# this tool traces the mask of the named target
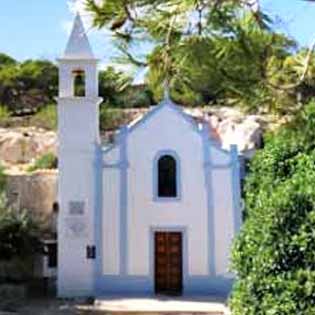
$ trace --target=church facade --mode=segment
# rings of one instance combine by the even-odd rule
[[[234,277],[229,271],[229,260],[231,244],[241,225],[239,165],[237,147],[232,145],[230,150],[223,150],[211,134],[211,126],[205,122],[195,120],[167,97],[144,116],[120,128],[113,144],[103,147],[99,136],[99,106],[102,100],[98,96],[98,82],[97,63],[86,36],[81,19],[77,16],[64,56],[59,60],[60,78],[60,90],[58,100],[59,172],[59,197],[60,211],[58,221],[58,293],[59,297],[98,296],[109,294],[204,294],[228,292]],[[75,87],[77,74],[84,74],[85,82],[84,93],[77,97]]]

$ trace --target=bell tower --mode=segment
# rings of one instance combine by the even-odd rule
[[[60,209],[58,220],[58,296],[62,297],[81,296],[92,296],[94,291],[95,237],[95,215],[97,211],[97,196],[96,177],[98,173],[100,145],[99,128],[99,106],[102,100],[98,95],[98,81],[97,60],[94,56],[85,31],[80,15],[78,14],[75,19],[72,31],[64,54],[59,60],[59,86],[58,109],[59,173],[58,194]]]
[[[86,34],[84,28],[80,15],[78,14],[75,19],[73,29],[71,34],[63,57],[59,59],[60,65],[60,84],[59,97],[68,97],[70,98],[84,95],[76,95],[75,90],[76,77],[80,75],[85,76],[85,91],[84,96],[90,98],[94,98],[98,97],[97,59],[94,56]]]

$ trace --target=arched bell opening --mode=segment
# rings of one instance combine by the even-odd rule
[[[72,71],[73,79],[73,86],[74,96],[77,97],[85,97],[86,95],[86,78],[85,71],[80,69],[77,69]]]

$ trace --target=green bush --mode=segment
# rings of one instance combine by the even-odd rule
[[[28,169],[29,172],[33,172],[37,170],[46,169],[56,169],[58,166],[58,161],[56,156],[52,153],[47,153],[40,157],[35,161],[34,165],[30,166]]]
[[[3,192],[0,195],[0,261],[1,268],[0,277],[0,282],[12,282],[23,281],[32,276],[32,266],[36,254],[41,252],[40,232],[38,223],[32,218],[28,211],[16,211],[9,206],[4,194]]]
[[[239,237],[235,243],[232,256],[232,266],[237,275],[237,279],[230,302],[233,315],[260,315],[264,314],[283,315],[301,314],[302,315],[315,314],[315,205],[315,143],[314,139],[315,109],[315,103],[310,103],[293,122],[275,134],[267,136],[265,148],[257,154],[251,164],[250,173],[246,181],[245,194],[246,209],[245,214],[246,219]]]
[[[105,105],[102,105],[100,109],[100,129],[103,130],[110,130],[117,129],[120,125],[124,123],[124,116],[122,110],[119,109],[109,108]]]
[[[4,167],[0,165],[0,193],[4,191],[6,183],[6,178],[5,171]]]
[[[2,126],[6,126],[8,122],[10,117],[10,113],[7,107],[0,104],[0,125]]]
[[[44,107],[32,117],[30,121],[30,125],[32,125],[46,129],[51,130],[56,130],[57,128],[57,108],[55,104],[51,104]]]
[[[42,104],[46,104],[52,102],[58,91],[58,71],[57,66],[49,61],[41,60],[27,60],[20,63],[7,56],[0,55],[0,102],[7,105],[11,112],[18,115],[23,115],[36,112]]]

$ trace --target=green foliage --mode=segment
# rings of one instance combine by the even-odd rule
[[[50,130],[56,130],[57,128],[57,108],[55,104],[50,104],[43,107],[34,115],[32,117],[30,120],[30,124],[39,127]]]
[[[16,60],[15,60],[11,57],[3,53],[0,53],[0,67],[3,67],[11,65],[15,65],[17,63]]]
[[[100,82],[100,94],[103,98],[105,103],[110,107],[126,108],[137,107],[149,107],[152,103],[152,97],[150,91],[144,86],[132,86],[132,78],[121,72],[117,71],[113,67],[109,67],[105,70],[100,72],[99,78]]]
[[[129,86],[131,82],[131,78],[130,78],[122,73],[117,71],[113,67],[109,67],[105,70],[100,72],[99,78],[100,86],[100,94],[104,98],[104,102],[108,103],[112,107],[121,106],[122,101],[123,91]]]
[[[4,106],[0,104],[0,125],[2,126],[7,124],[9,120],[10,116],[10,113],[8,109]]]
[[[233,22],[232,33],[229,37],[224,28],[215,36],[208,36],[192,35],[188,37],[183,37],[180,42],[174,43],[168,55],[171,60],[170,76],[172,77],[171,84],[173,97],[180,103],[198,105],[206,103],[223,103],[227,105],[236,104],[249,111],[268,110],[275,110],[276,106],[273,102],[273,98],[277,96],[278,91],[269,87],[268,82],[276,70],[274,66],[272,70],[270,67],[271,57],[281,65],[289,54],[287,49],[294,47],[292,42],[282,36],[271,32],[267,29],[260,27],[256,19],[245,13]],[[162,69],[163,61],[163,47],[158,46],[150,56],[149,63],[150,69],[148,79],[149,86],[154,92],[156,97],[160,97],[161,93],[162,80],[166,77],[166,69]]]
[[[281,315],[302,314],[314,314],[315,310],[315,235],[314,231],[315,217],[315,192],[314,188],[315,176],[315,141],[313,136],[315,117],[315,103],[312,102],[305,107],[294,121],[278,132],[267,137],[265,148],[257,154],[251,164],[250,174],[246,182],[245,195],[246,210],[245,215],[246,220],[240,235],[235,243],[233,251],[233,268],[236,272],[238,277],[230,303],[233,315],[248,315],[277,314]]]
[[[133,86],[131,87],[125,91],[124,99],[126,104],[128,104],[128,107],[135,108],[139,108],[150,107],[154,102],[153,96],[152,92],[149,87],[145,86]]]
[[[0,194],[4,191],[6,183],[6,178],[5,171],[4,167],[0,165]]]
[[[58,76],[58,71],[56,66],[49,61],[39,60],[29,60],[22,63],[19,63],[5,59],[5,66],[0,67],[0,103],[6,104],[9,110],[17,114],[20,114],[27,111],[30,112],[35,111],[43,104],[50,103],[57,94]]]
[[[9,206],[4,194],[5,193],[0,193],[0,251],[0,263],[2,268],[0,274],[0,281],[8,282],[13,281],[22,281],[31,276],[32,272],[32,263],[36,253],[41,252],[40,234],[39,225],[26,210],[20,211],[16,211]]]
[[[110,108],[105,104],[104,103],[101,107],[100,112],[100,129],[104,131],[105,130],[112,130],[117,129],[123,122],[124,124],[124,116],[121,110],[120,109]]]
[[[39,240],[39,231],[38,226],[28,213],[27,211],[15,211],[10,208],[3,193],[0,198],[0,251],[1,253],[0,260],[9,260],[15,257],[21,258],[31,256],[38,250]]]
[[[121,60],[140,67],[147,66],[149,70],[146,79],[149,89],[153,92],[155,100],[159,100],[163,96],[164,80],[169,81],[172,97],[178,102],[185,105],[196,105],[212,104],[237,105],[249,112],[270,112],[282,115],[295,113],[299,110],[300,104],[308,101],[314,96],[315,86],[315,57],[302,49],[298,50],[296,43],[285,36],[276,32],[273,27],[273,21],[259,8],[255,8],[252,1],[236,1],[232,0],[220,1],[186,0],[182,1],[172,0],[163,1],[153,0],[128,0],[124,1],[108,0],[104,1],[87,0],[86,5],[94,17],[94,25],[99,28],[106,27],[112,32],[123,55]]]
[[[35,161],[34,165],[30,166],[28,170],[29,172],[33,172],[37,170],[48,169],[56,169],[58,166],[58,161],[56,156],[52,153],[48,153],[43,155]]]

